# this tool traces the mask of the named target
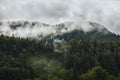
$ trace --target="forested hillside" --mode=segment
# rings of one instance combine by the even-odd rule
[[[60,53],[58,52],[54,52],[54,49],[53,44],[47,44],[45,45],[42,41],[38,41],[27,39],[25,39],[12,37],[2,36],[4,35],[0,36],[0,79],[3,80],[119,80],[120,68],[120,42],[112,41],[101,41],[85,40],[75,39],[68,42],[69,46],[67,52]]]

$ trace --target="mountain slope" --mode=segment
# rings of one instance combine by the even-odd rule
[[[81,23],[77,23],[77,24],[70,22],[66,22],[68,23],[63,23],[56,25],[58,29],[58,34],[53,36],[52,35],[50,36],[46,38],[49,39],[47,38],[51,39],[55,40],[53,39],[58,39],[62,40],[69,41],[72,39],[76,39],[91,40],[104,40],[111,41],[115,40],[113,41],[118,41],[120,40],[120,36],[115,34],[115,33],[110,32],[109,30],[102,25],[97,23],[92,22],[86,23],[84,23],[84,25]],[[50,37],[52,36],[52,38]]]
[[[79,22],[81,21],[75,22],[66,22],[55,25],[51,25],[43,23],[38,22],[22,21],[11,21],[7,22],[0,22],[0,35],[4,35],[11,36],[13,35],[17,37],[29,38],[46,39],[54,39],[58,38],[59,39],[63,39],[67,41],[71,40],[72,39],[77,39],[94,40],[120,40],[120,36],[118,36],[115,34],[107,30],[103,25],[93,22],[85,22],[83,21]]]

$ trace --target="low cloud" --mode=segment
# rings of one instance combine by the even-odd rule
[[[110,30],[116,33],[120,33],[120,14],[120,1],[118,0],[0,0],[0,20],[27,20],[38,21],[47,23],[52,24],[54,24],[67,21],[81,20],[82,19],[88,21],[92,21],[100,23],[104,25]]]

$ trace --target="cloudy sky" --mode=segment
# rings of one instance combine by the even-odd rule
[[[87,21],[91,21],[98,22],[106,26],[110,30],[117,33],[120,33],[120,0],[0,0],[0,20],[33,20],[47,23],[52,24],[53,24],[66,21],[80,20],[82,19]]]

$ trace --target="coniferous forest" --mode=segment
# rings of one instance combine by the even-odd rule
[[[120,80],[120,41],[114,41],[94,40],[90,40],[74,39],[70,40],[67,44],[69,44],[67,48],[67,51],[55,52],[54,49],[55,48],[53,44],[46,44],[42,41],[38,41],[29,39],[25,39],[17,37],[11,36],[13,37],[9,37],[2,35],[0,37],[0,80]]]

